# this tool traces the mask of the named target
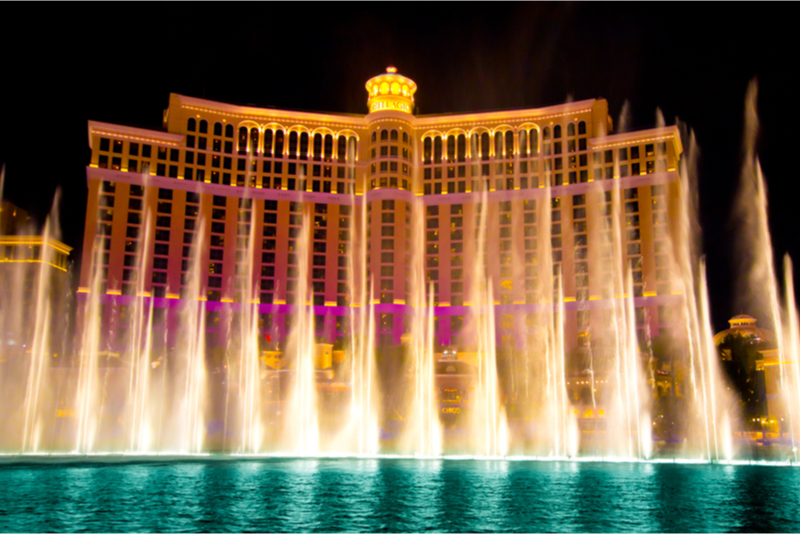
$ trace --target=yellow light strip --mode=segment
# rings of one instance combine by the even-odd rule
[[[294,116],[290,112],[276,113],[269,110],[264,110],[263,114],[253,114],[235,113],[227,112],[210,108],[195,106],[187,104],[183,104],[180,106],[184,109],[241,119],[257,121],[268,118],[272,121],[287,120],[297,124],[310,125],[324,124],[329,127],[352,128],[366,128],[365,119],[360,116],[351,123],[341,122],[341,118],[329,118],[324,115],[320,115],[318,119],[311,120]]]
[[[38,236],[2,236],[0,239],[0,245],[42,245],[45,241],[44,237]],[[60,252],[67,254],[74,249],[61,242],[52,238],[48,238],[46,241],[49,246]]]
[[[429,119],[434,119],[434,121],[418,126],[414,126],[416,130],[434,127],[446,128],[444,127],[453,128],[461,126],[472,127],[478,125],[495,124],[501,121],[512,123],[522,122],[526,121],[531,122],[591,112],[591,108],[586,108],[566,112],[537,116],[528,115],[517,118],[513,118],[509,115],[498,114],[493,118],[488,120],[480,121],[457,122],[452,123],[442,122],[436,122],[434,117],[423,117],[422,120]],[[495,133],[492,129],[489,133]]]
[[[670,140],[674,139],[674,135],[669,135],[665,136],[646,138],[638,138],[620,142],[603,145],[592,145],[593,149],[602,149],[620,146],[625,146],[635,144],[646,143],[651,141],[655,141]]]
[[[26,259],[0,259],[0,263],[42,263],[42,260]],[[67,269],[51,262],[44,262],[44,263],[64,272],[67,272]]]
[[[110,131],[93,129],[92,134],[119,138],[165,145],[170,146],[178,147],[181,143],[162,140],[155,138],[149,138],[129,135],[119,134]]]

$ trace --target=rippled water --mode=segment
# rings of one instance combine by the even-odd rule
[[[213,459],[185,461],[144,461],[101,463],[15,463],[0,465],[0,531],[442,531],[800,531],[800,469],[790,467],[657,464],[429,460],[293,459],[245,460]]]

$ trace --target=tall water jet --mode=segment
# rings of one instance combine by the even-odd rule
[[[704,379],[704,388],[706,415],[706,424],[709,429],[709,458],[730,460],[733,456],[732,427],[730,413],[727,407],[732,405],[732,401],[722,378],[719,366],[719,357],[714,343],[711,325],[705,262],[701,260],[700,271],[700,286],[699,290],[700,308],[699,322],[700,330],[700,353],[703,357],[699,364],[702,368],[701,375]]]
[[[529,384],[524,405],[533,434],[523,447],[536,456],[555,457],[567,457],[577,454],[578,437],[577,423],[569,405],[565,369],[563,291],[559,266],[553,262],[552,232],[553,212],[550,190],[550,174],[546,173],[544,186],[545,194],[542,199],[528,200],[528,211],[539,210],[534,215],[537,231],[532,234],[538,241],[534,261],[530,268],[535,276],[533,289],[537,306],[525,318],[524,356],[526,360],[526,379]]]
[[[794,461],[798,461],[798,444],[800,444],[800,429],[797,424],[800,420],[800,325],[795,297],[795,290],[793,272],[793,265],[791,259],[788,254],[784,256],[785,297],[786,317],[785,323],[786,327],[784,344],[786,356],[781,359],[782,400],[785,404],[785,411],[790,422],[788,435]]]
[[[354,312],[350,318],[350,420],[348,427],[355,431],[355,444],[351,444],[351,450],[360,454],[377,454],[379,445],[379,435],[377,402],[380,397],[377,393],[377,384],[374,361],[375,347],[374,289],[367,276],[367,202],[361,204],[360,217],[350,216],[351,234],[359,236],[359,247],[350,247],[348,257],[349,301]],[[355,196],[351,195],[353,210],[356,206]]]
[[[759,123],[756,106],[757,98],[757,83],[753,79],[748,88],[745,109],[745,133],[743,143],[743,161],[735,214],[740,231],[747,239],[737,241],[741,268],[739,279],[738,303],[752,314],[766,320],[774,334],[774,342],[778,358],[780,391],[774,405],[770,407],[770,413],[784,414],[781,435],[786,429],[794,450],[796,437],[800,434],[800,399],[800,388],[797,377],[796,349],[797,327],[792,321],[796,316],[795,294],[787,289],[794,284],[790,259],[784,261],[785,300],[781,303],[774,258],[774,252],[769,230],[767,188],[756,150]]]
[[[145,276],[138,276],[135,286],[136,296],[133,303],[132,322],[127,348],[130,362],[130,373],[126,408],[127,412],[130,451],[135,452],[148,452],[153,436],[151,407],[152,403],[150,387],[152,338],[153,299],[145,300]],[[139,242],[136,252],[136,265],[138,273],[144,273],[150,263],[153,237],[151,213],[146,207],[144,214],[143,231],[143,240]]]
[[[79,348],[79,372],[76,399],[77,434],[75,444],[75,451],[85,453],[93,451],[99,423],[100,401],[99,358],[101,338],[101,311],[102,263],[102,237],[95,241],[91,270],[91,282],[86,303],[79,318],[82,332]]]
[[[234,326],[239,355],[238,362],[238,401],[240,432],[240,452],[249,453],[257,453],[261,450],[263,434],[261,377],[260,366],[260,354],[256,289],[253,281],[255,260],[255,231],[256,225],[252,219],[255,212],[252,199],[247,194],[239,202],[239,213],[238,220],[248,222],[247,243],[242,277],[238,279],[238,285],[235,289],[237,295],[239,314]]]
[[[294,322],[287,351],[294,362],[293,369],[293,388],[289,404],[287,423],[291,440],[290,448],[296,454],[307,456],[316,455],[319,451],[319,431],[315,363],[315,326],[313,308],[311,302],[309,263],[309,250],[312,221],[311,213],[306,208],[303,213],[302,227],[298,239],[298,279],[296,297],[293,307],[294,315]]]
[[[413,313],[410,332],[410,371],[414,391],[410,392],[410,408],[407,412],[407,421],[404,438],[407,446],[413,454],[421,456],[436,456],[442,453],[442,428],[438,413],[438,403],[435,393],[434,314],[433,287],[428,288],[427,292],[429,296],[426,302],[426,291],[424,261],[425,241],[425,205],[417,200],[412,208],[413,219],[412,230],[411,285],[410,297]]]
[[[704,269],[700,256],[700,228],[698,218],[697,173],[698,149],[694,133],[684,131],[683,136],[687,149],[681,162],[678,183],[673,194],[677,196],[675,220],[665,238],[670,270],[669,282],[672,293],[679,297],[678,314],[673,319],[676,326],[673,334],[674,342],[685,348],[681,361],[672,360],[671,373],[675,374],[680,367],[688,370],[688,386],[683,389],[689,405],[682,422],[686,427],[686,452],[708,460],[725,459],[732,451],[732,436],[725,428],[733,423],[733,403],[722,377],[718,354],[713,342]]]
[[[51,351],[51,333],[53,314],[60,310],[54,310],[51,295],[51,277],[48,270],[55,264],[54,251],[50,245],[50,239],[58,237],[58,203],[61,195],[57,192],[53,201],[51,212],[44,226],[42,243],[39,248],[39,267],[36,276],[33,338],[24,404],[25,418],[23,432],[23,452],[38,451],[41,434],[43,401],[50,400],[42,398],[49,389],[47,381],[47,373]],[[0,198],[2,198],[2,189],[0,189]]]
[[[478,383],[473,395],[470,421],[471,449],[474,454],[493,457],[506,455],[508,448],[508,432],[505,409],[501,402],[497,369],[497,344],[494,295],[492,283],[486,271],[486,252],[488,209],[487,192],[483,191],[480,205],[481,209],[478,224],[476,250],[476,259],[473,270],[470,297],[473,312],[471,319],[479,361],[478,368]]]
[[[177,422],[173,427],[179,429],[178,451],[186,453],[195,453],[203,451],[203,441],[206,433],[204,423],[207,398],[207,378],[205,336],[206,324],[205,301],[202,297],[202,259],[204,248],[206,230],[202,218],[198,221],[200,230],[195,234],[190,261],[188,285],[185,292],[185,301],[180,311],[181,332],[173,370],[177,377],[175,394]]]
[[[781,334],[779,292],[777,287],[771,238],[769,231],[766,186],[756,152],[756,143],[759,125],[756,107],[757,97],[757,84],[754,79],[748,87],[746,98],[743,145],[743,158],[739,189],[734,209],[736,222],[744,239],[738,239],[736,252],[742,266],[736,295],[739,306],[749,311],[751,315],[763,318],[776,333],[778,343],[782,343]]]
[[[594,454],[627,458],[639,458],[649,456],[651,449],[651,436],[649,412],[650,394],[641,360],[637,330],[637,316],[633,294],[632,265],[626,254],[621,196],[619,181],[614,181],[610,192],[592,191],[600,200],[605,194],[607,205],[600,204],[600,210],[591,212],[597,245],[592,253],[592,259],[599,266],[605,282],[595,286],[606,306],[592,311],[592,332],[595,336],[590,373],[593,390],[597,383],[600,394],[597,419],[602,425],[605,437],[594,444]],[[629,198],[636,198],[636,189],[632,189]]]

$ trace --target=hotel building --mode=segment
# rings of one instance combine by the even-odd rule
[[[666,236],[679,189],[677,170],[682,149],[678,129],[670,127],[614,134],[606,100],[593,99],[534,109],[434,115],[415,114],[416,83],[392,69],[367,81],[367,114],[301,112],[233,105],[173,94],[163,115],[163,132],[91,121],[87,127],[92,160],[87,168],[88,197],[78,299],[84,301],[91,290],[92,261],[99,262],[106,331],[123,328],[125,321],[113,318],[138,298],[154,299],[157,321],[175,322],[187,283],[187,275],[197,233],[202,231],[202,295],[206,302],[208,341],[219,344],[227,337],[225,316],[255,302],[261,330],[282,340],[290,327],[297,294],[300,262],[307,261],[317,336],[330,343],[347,332],[346,319],[354,308],[348,297],[348,253],[360,245],[360,213],[367,216],[367,271],[372,280],[379,345],[397,345],[409,329],[414,208],[423,208],[425,245],[421,245],[426,279],[433,291],[437,340],[441,345],[466,343],[463,330],[470,307],[469,280],[476,256],[476,227],[481,209],[486,209],[486,271],[494,289],[498,341],[510,340],[525,316],[536,309],[537,260],[546,249],[552,256],[554,270],[562,274],[568,348],[577,346],[580,333],[590,329],[593,310],[602,306],[602,290],[609,276],[592,265],[589,252],[605,235],[590,228],[611,213],[611,190],[617,186],[622,190],[619,218],[625,234],[621,252],[632,269],[633,290],[640,328],[648,326],[651,336],[668,326],[666,308],[674,301],[669,284]],[[145,233],[144,218],[149,212],[153,226],[146,265],[137,264],[135,253]],[[303,215],[313,220],[308,258],[298,258]],[[243,293],[249,275],[257,289],[252,296]]]

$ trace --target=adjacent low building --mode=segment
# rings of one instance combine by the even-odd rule
[[[69,292],[68,261],[72,248],[51,237],[38,233],[36,226],[26,211],[7,201],[1,201],[0,206],[0,276],[5,283],[0,296],[0,343],[4,347],[0,351],[0,363],[30,352],[37,320],[36,316],[38,301],[48,304],[51,311],[50,318],[56,332],[65,334],[68,324],[65,318],[67,311],[65,304]],[[53,342],[54,347],[61,346]],[[68,337],[62,334],[61,339]]]

